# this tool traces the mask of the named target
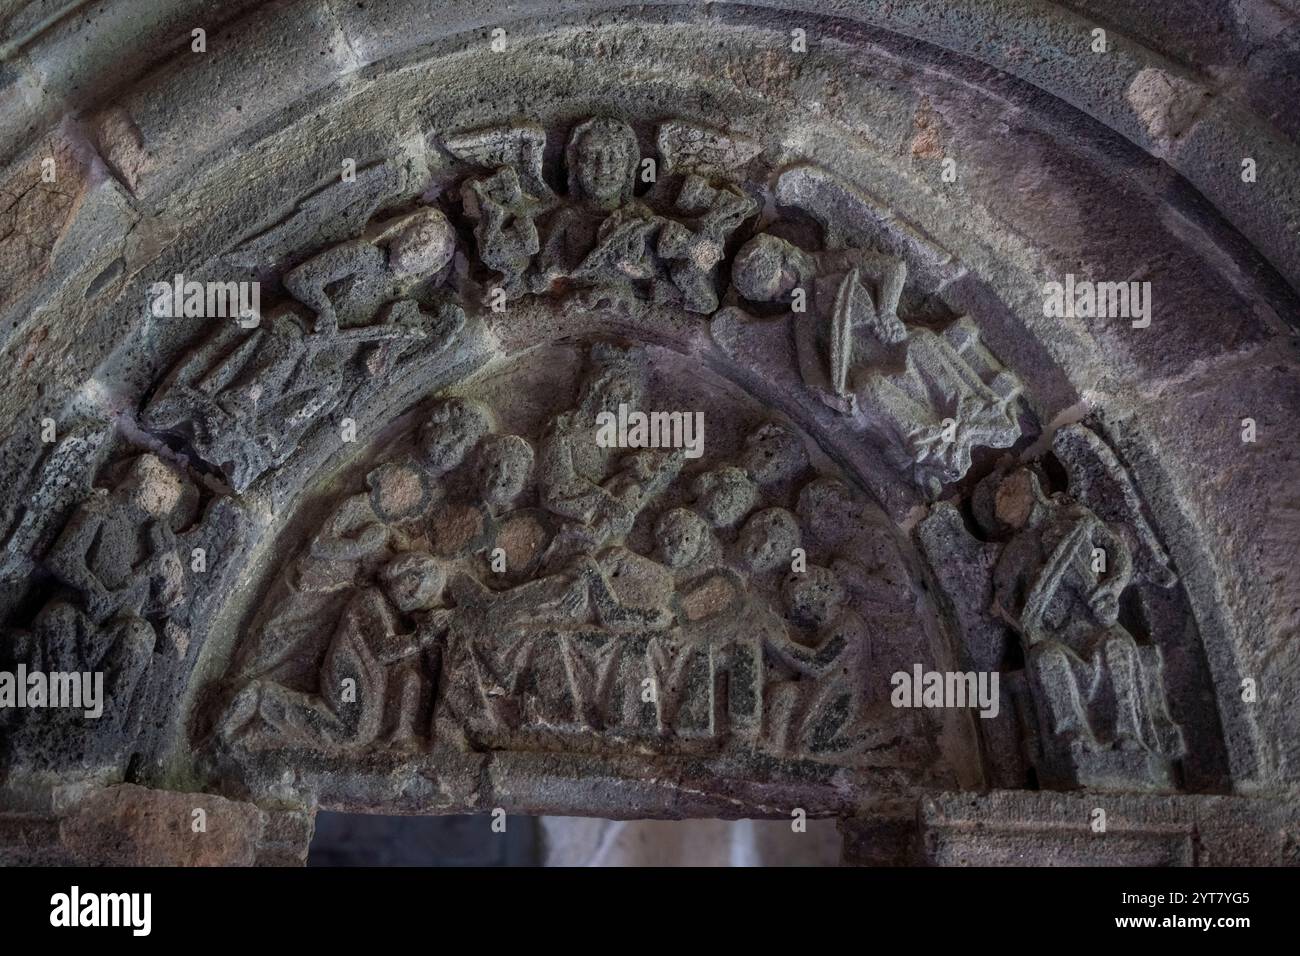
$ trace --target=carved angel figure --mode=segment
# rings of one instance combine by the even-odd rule
[[[493,170],[489,175],[467,179],[460,193],[468,216],[473,220],[480,260],[501,275],[501,288],[510,299],[528,293],[546,293],[562,281],[601,296],[630,294],[645,300],[679,303],[690,311],[711,312],[717,305],[715,278],[726,240],[742,221],[757,211],[757,203],[736,185],[703,173],[708,164],[691,164],[692,148],[705,151],[714,139],[684,137],[682,129],[665,141],[681,168],[673,177],[675,196],[657,188],[642,199],[633,194],[642,153],[634,130],[622,121],[598,117],[575,126],[565,148],[568,190],[560,197],[545,182],[542,167],[545,133],[534,127],[483,131],[452,138],[447,146],[454,155]]]
[[[925,326],[904,324],[897,312],[907,273],[904,261],[866,249],[842,249],[810,253],[779,237],[761,233],[745,244],[737,254],[731,275],[738,293],[750,302],[790,304],[799,366],[804,381],[827,404],[841,412],[861,416],[878,432],[897,461],[932,496],[968,471],[974,446],[1007,447],[1022,433],[1013,404],[1020,390],[1017,381],[979,344],[977,330],[966,318],[937,333]]]
[[[1125,782],[1159,786],[1172,785],[1173,764],[1183,752],[1183,736],[1169,714],[1163,686],[1163,660],[1159,648],[1139,643],[1119,621],[1121,596],[1133,581],[1133,556],[1124,538],[1087,508],[1062,496],[1047,497],[1034,471],[1023,467],[991,476],[975,513],[990,533],[1011,535],[994,570],[994,608],[1022,637],[1031,687],[1038,706],[1046,777],[1074,785],[1114,786]]]

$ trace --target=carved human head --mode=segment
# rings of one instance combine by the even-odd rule
[[[573,130],[566,149],[566,158],[569,174],[569,189],[571,197],[588,199],[607,209],[612,209],[630,200],[640,157],[639,147],[634,130],[624,122],[607,118],[596,118],[584,122]]]
[[[788,509],[778,507],[761,510],[750,517],[741,530],[736,543],[737,556],[747,569],[756,573],[768,572],[790,564],[793,550],[799,546],[801,538],[798,521]]]
[[[788,616],[795,624],[815,629],[820,629],[833,621],[846,596],[843,587],[834,573],[825,567],[809,565],[805,572],[793,572],[786,577],[782,592]]]
[[[531,444],[519,435],[493,435],[483,440],[479,447],[478,460],[478,481],[479,491],[485,503],[496,506],[508,505],[520,495],[526,486],[531,475],[534,461],[534,452]]]
[[[456,237],[454,229],[442,210],[432,207],[423,207],[395,221],[383,231],[381,239],[387,241],[389,264],[395,274],[402,278],[421,278],[434,275],[443,269],[455,253]]]
[[[744,447],[737,462],[757,484],[764,485],[793,478],[809,465],[809,456],[802,438],[794,429],[776,422],[769,422],[762,425],[746,437]]]
[[[428,504],[430,496],[427,474],[415,462],[410,460],[387,462],[370,472],[365,479],[370,490],[370,501],[376,515],[385,522],[401,521],[422,513]]]
[[[872,540],[885,534],[888,523],[879,509],[854,492],[843,480],[829,476],[821,476],[812,480],[799,491],[795,510],[808,537],[820,546],[835,550],[859,549],[870,546]]]
[[[811,256],[788,241],[769,234],[760,234],[747,241],[737,253],[732,266],[732,282],[741,296],[753,302],[772,302],[787,301],[795,288],[810,282],[814,272]]]
[[[644,356],[638,351],[601,343],[592,347],[591,368],[584,382],[579,401],[581,411],[591,424],[595,424],[595,416],[602,412],[616,412],[621,403],[634,410],[640,406],[645,392]]]
[[[696,506],[700,513],[715,527],[732,527],[747,515],[758,503],[759,495],[757,487],[744,471],[733,466],[725,466],[699,475],[695,483]]]
[[[1095,592],[1089,600],[1089,606],[1097,622],[1103,626],[1110,626],[1117,622],[1120,610],[1119,595],[1114,588],[1106,587]]]
[[[654,531],[657,552],[660,559],[670,567],[679,568],[689,564],[699,556],[711,532],[701,516],[685,508],[673,508],[663,513],[657,520]]]
[[[1002,536],[1035,526],[1039,523],[1049,502],[1036,473],[1028,467],[1017,467],[1006,471],[995,471],[980,482],[972,496],[972,511],[981,528],[993,537]]]
[[[409,552],[396,557],[382,568],[379,575],[381,585],[385,593],[401,611],[407,613],[432,609],[440,604],[447,577],[445,565],[436,558],[424,552]]]
[[[454,398],[437,403],[430,411],[428,420],[421,429],[419,443],[422,460],[434,477],[439,477],[461,464],[472,448],[492,429],[491,414],[487,407],[476,401]]]

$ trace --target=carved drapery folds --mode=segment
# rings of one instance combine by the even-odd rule
[[[994,634],[983,650],[985,664],[1003,670],[1017,706],[1024,753],[1042,785],[1054,788],[1175,789],[1182,784],[1182,762],[1189,753],[1189,742],[1171,714],[1166,689],[1164,645],[1181,645],[1185,623],[1144,612],[1147,595],[1171,589],[1178,581],[1147,520],[1128,473],[1099,435],[1081,424],[1058,430],[1046,459],[1025,463],[1006,462],[983,479],[971,495],[972,524],[968,526],[952,505],[943,505],[922,523],[918,535],[933,562],[945,554],[964,555],[968,567],[983,571],[975,585],[956,598],[971,606],[983,594],[982,622],[968,624],[968,633]],[[1048,458],[1066,473],[1064,489],[1043,462]]]
[[[247,750],[295,747],[334,752],[429,747],[433,739],[464,748],[684,754],[766,753],[777,758],[926,767],[925,718],[888,707],[886,669],[929,658],[922,629],[906,619],[915,602],[890,524],[858,492],[810,467],[805,437],[785,424],[765,423],[751,431],[733,456],[688,462],[680,450],[601,448],[594,439],[596,413],[614,406],[650,410],[643,353],[600,345],[593,347],[574,408],[561,409],[529,434],[502,433],[489,406],[455,398],[432,406],[422,427],[393,447],[366,477],[367,490],[344,496],[281,575],[256,623],[220,728],[228,743]],[[807,567],[792,574],[791,557],[802,547]]]

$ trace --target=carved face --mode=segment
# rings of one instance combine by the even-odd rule
[[[754,481],[762,485],[792,478],[809,465],[809,456],[802,440],[791,428],[775,423],[766,423],[746,437],[745,448],[740,457],[739,464]]]
[[[577,129],[569,157],[572,185],[583,197],[607,207],[617,205],[624,197],[625,190],[629,187],[639,153],[634,132],[625,124],[609,120],[593,120]]]
[[[444,474],[459,465],[470,451],[490,428],[490,415],[486,408],[477,403],[458,399],[451,399],[436,406],[431,412],[429,422],[424,426],[420,438],[421,450],[425,463],[436,477]]]
[[[664,563],[675,568],[687,565],[699,555],[710,531],[704,521],[695,513],[683,508],[674,508],[661,515],[655,527],[655,537],[659,556]]]
[[[809,565],[806,572],[789,574],[782,590],[789,618],[800,626],[819,629],[832,622],[845,597],[843,589],[836,575],[827,568]]]
[[[732,527],[753,509],[759,498],[758,489],[741,468],[726,466],[703,474],[696,481],[697,506],[708,521],[716,527]]]
[[[794,515],[784,508],[769,508],[755,514],[746,522],[737,539],[737,549],[740,560],[752,571],[759,573],[771,571],[790,562],[793,550],[800,544],[799,527]]]
[[[534,455],[532,447],[525,438],[515,435],[491,436],[483,442],[479,455],[479,487],[483,500],[490,505],[505,505],[515,500],[527,484],[533,467]]]
[[[809,536],[820,544],[832,549],[842,549],[879,533],[879,529],[871,519],[871,510],[840,480],[823,476],[808,483],[799,493],[796,508],[802,527]]]
[[[732,269],[732,281],[740,295],[753,302],[774,302],[788,300],[794,288],[805,282],[809,271],[805,253],[786,241],[774,236],[763,234],[750,239],[737,254]]]
[[[1042,499],[1042,492],[1035,475],[1027,469],[1018,469],[1011,473],[998,485],[994,498],[994,512],[997,519],[1002,525],[1013,530],[1018,530],[1031,524],[1036,507]]]
[[[1090,606],[1097,622],[1104,626],[1110,626],[1118,621],[1119,613],[1119,596],[1111,591],[1105,591],[1094,595],[1090,602]]]
[[[386,463],[366,476],[371,490],[370,500],[376,515],[386,521],[399,521],[420,513],[427,503],[428,493],[424,476],[414,463]]]
[[[405,613],[431,609],[440,603],[446,580],[446,571],[441,561],[427,554],[415,552],[399,556],[385,566],[380,575],[384,591],[397,607]]]
[[[620,404],[625,405],[631,410],[640,407],[644,390],[642,384],[635,376],[615,371],[610,371],[596,378],[582,401],[582,410],[594,426],[595,416],[602,412],[617,413]]]
[[[389,262],[395,274],[400,277],[423,277],[436,274],[449,262],[455,252],[455,233],[450,223],[441,211],[433,208],[427,208],[414,213],[400,224],[389,244]]]

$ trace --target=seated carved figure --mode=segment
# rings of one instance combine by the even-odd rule
[[[636,409],[641,403],[645,385],[630,355],[611,349],[597,348],[593,357],[594,366],[583,384],[577,408],[555,417],[542,436],[538,461],[539,504],[564,521],[547,561],[548,567],[560,567],[579,554],[590,554],[608,541],[625,536],[645,504],[674,478],[683,461],[680,451],[643,451],[626,455],[618,448],[604,448],[596,441],[597,417],[601,412],[617,413],[620,404]],[[615,470],[614,461],[625,456],[624,466]]]
[[[1020,437],[1021,429],[1014,406],[1021,387],[979,343],[977,330],[968,319],[960,319],[939,333],[923,327],[907,328],[902,370],[872,370],[863,375],[858,386],[861,404],[882,411],[888,421],[890,435],[906,452],[915,481],[932,496],[937,496],[946,484],[959,480],[969,470],[974,446],[1009,447]]]
[[[235,492],[242,492],[265,472],[287,461],[311,429],[320,427],[344,395],[345,366],[362,349],[425,334],[420,330],[385,324],[339,331],[307,332],[296,315],[284,311],[250,331],[231,323],[222,324],[171,372],[142,412],[142,423],[151,430],[184,438],[202,459],[221,471]],[[453,335],[457,316],[446,314],[445,331]]]
[[[232,701],[221,723],[222,735],[252,749],[268,746],[299,746],[325,750],[347,750],[368,746],[390,727],[387,743],[397,748],[415,746],[422,732],[416,725],[424,681],[419,666],[412,667],[409,660],[431,645],[441,632],[436,626],[419,626],[413,631],[405,631],[397,615],[432,611],[440,604],[446,573],[440,562],[427,554],[409,553],[395,558],[380,574],[381,586],[367,586],[355,591],[342,613],[326,650],[315,691],[298,691],[270,679],[255,680],[245,686]]]
[[[978,513],[988,530],[1012,534],[994,570],[995,608],[1022,636],[1029,679],[1040,714],[1044,777],[1068,785],[1116,786],[1121,785],[1169,786],[1173,783],[1174,763],[1183,753],[1182,734],[1168,713],[1162,678],[1163,662],[1159,648],[1140,644],[1118,621],[1121,595],[1132,581],[1133,561],[1125,540],[1082,505],[1044,494],[1036,475],[1026,467],[986,479],[995,484]]]
[[[53,599],[33,619],[30,631],[7,635],[1,667],[8,670],[21,661],[29,672],[62,673],[103,673],[102,715],[89,723],[83,722],[81,711],[58,708],[43,708],[0,711],[0,727],[7,718],[39,734],[41,725],[77,722],[85,756],[90,758],[96,744],[138,723],[141,717],[140,695],[145,687],[158,637],[153,624],[140,617],[125,613],[106,622],[96,622],[69,600]]]
[[[542,246],[536,219],[548,206],[549,189],[543,197],[531,194],[515,168],[505,166],[488,176],[469,180],[462,189],[462,197],[467,215],[475,222],[474,231],[479,257],[484,264],[501,275],[501,287],[508,298],[515,298],[530,291],[525,276]]]
[[[848,604],[844,587],[832,570],[810,564],[805,571],[788,574],[781,591],[785,615],[795,628],[778,627],[774,616],[761,631],[765,653],[783,676],[768,687],[766,738],[778,752],[833,752],[851,747],[855,719],[864,712],[869,641],[864,620]]]
[[[171,616],[183,606],[189,587],[185,566],[189,559],[188,530],[198,516],[199,496],[195,486],[175,468],[149,453],[109,467],[117,479],[110,490],[98,489],[75,509],[43,561],[62,588],[36,613],[29,628],[0,641],[3,665],[25,664],[29,671],[102,674],[102,716],[81,726],[78,759],[88,768],[128,744],[130,731],[143,717],[142,701],[158,638],[154,622]],[[67,760],[67,755],[47,752],[40,735],[71,719],[80,722],[81,711],[39,709],[22,711],[17,734],[34,735],[24,748],[43,761]]]
[[[726,242],[742,223],[758,211],[758,203],[734,184],[726,183],[715,186],[699,175],[691,174],[684,178],[672,211],[680,218],[665,218],[658,235],[656,253],[667,263],[669,282],[660,282],[661,288],[671,285],[673,293],[656,290],[655,300],[679,300],[686,311],[707,314],[717,309],[716,267],[723,260]]]

